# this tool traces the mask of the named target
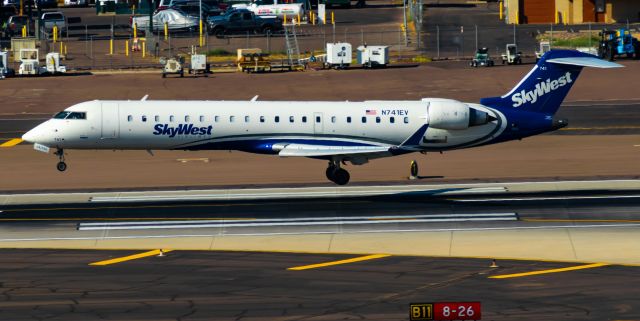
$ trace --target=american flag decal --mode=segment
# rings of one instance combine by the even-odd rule
[[[377,111],[375,110],[366,110],[366,115],[377,115]]]

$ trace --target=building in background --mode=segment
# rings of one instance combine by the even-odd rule
[[[504,4],[506,12],[506,18],[508,23],[524,24],[546,24],[551,23],[576,24],[593,22],[604,23],[613,23],[640,22],[640,1],[636,0],[504,0]]]

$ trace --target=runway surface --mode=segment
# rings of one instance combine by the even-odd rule
[[[640,311],[637,300],[640,290],[634,283],[637,267],[606,266],[556,273],[501,279],[489,278],[493,276],[570,267],[575,264],[522,261],[498,261],[499,268],[490,268],[490,260],[421,258],[391,256],[352,263],[301,270],[288,270],[293,267],[353,258],[349,255],[328,255],[175,251],[162,257],[155,256],[103,266],[91,266],[92,262],[128,255],[133,251],[9,250],[0,250],[1,291],[0,310],[5,320],[202,320],[409,320],[409,302],[481,301],[483,320],[531,320],[538,319],[559,320],[630,320],[640,318]]]

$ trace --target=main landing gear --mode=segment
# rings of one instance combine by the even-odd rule
[[[340,161],[330,161],[328,167],[326,171],[326,175],[329,180],[339,185],[345,185],[349,182],[350,176],[348,172],[340,167]]]
[[[65,171],[67,168],[67,166],[65,162],[63,161],[65,160],[64,155],[63,149],[58,149],[54,154],[59,157],[59,161],[56,166],[57,170],[61,172]]]

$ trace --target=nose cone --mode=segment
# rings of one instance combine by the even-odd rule
[[[29,143],[36,143],[37,136],[36,132],[37,128],[35,128],[22,135],[22,140],[23,140]]]

